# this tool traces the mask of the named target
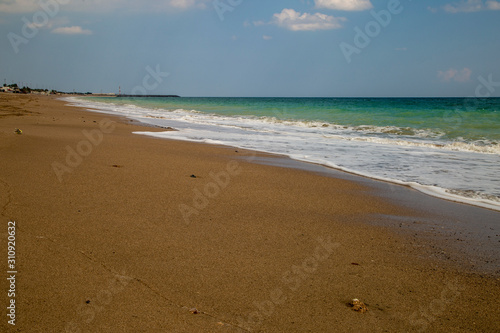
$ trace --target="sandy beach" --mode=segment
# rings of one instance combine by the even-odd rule
[[[0,245],[7,275],[8,222],[15,221],[16,252],[15,325],[9,324],[9,280],[4,278],[0,284],[3,310],[1,331],[12,332],[500,332],[500,273],[498,269],[499,230],[496,222],[500,213],[465,205],[451,204],[441,220],[439,199],[408,192],[395,185],[378,185],[370,180],[339,173],[327,174],[323,169],[305,170],[279,157],[234,148],[152,138],[131,133],[135,131],[165,131],[160,128],[143,127],[124,118],[81,110],[49,96],[0,94]],[[368,312],[356,312],[347,304],[355,298],[367,304]],[[471,226],[480,219],[482,227],[472,236]],[[465,230],[459,236],[457,226]]]

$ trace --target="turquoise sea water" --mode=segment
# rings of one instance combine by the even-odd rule
[[[446,138],[451,139],[464,140],[468,142],[479,140],[496,145],[500,144],[500,98],[477,99],[467,98],[117,98],[112,101],[122,105],[132,104],[146,108],[175,110],[177,109],[192,110],[226,116],[250,116],[275,118],[279,120],[292,120],[308,122],[320,122],[351,127],[358,126],[394,127],[400,130],[400,134],[409,134],[420,131],[442,135]],[[110,101],[110,98],[92,98],[97,101]]]
[[[473,98],[139,98],[95,98],[71,99],[71,102],[95,110],[123,115],[158,126],[177,128],[178,132],[150,133],[140,133],[167,138],[215,143],[288,155],[296,159],[318,163],[371,177],[408,185],[428,193],[500,210],[500,98],[477,99]]]

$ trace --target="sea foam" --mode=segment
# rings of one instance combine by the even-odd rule
[[[500,161],[500,147],[497,143],[484,140],[462,140],[458,138],[448,139],[443,131],[436,129],[425,129],[391,126],[347,126],[321,121],[282,119],[270,116],[240,115],[229,116],[179,108],[173,109],[149,108],[131,104],[120,105],[116,104],[70,98],[65,100],[75,105],[87,108],[92,111],[122,115],[142,122],[161,127],[173,127],[179,131],[151,132],[135,132],[138,134],[164,138],[226,145],[266,152],[286,155],[298,160],[320,164],[367,177],[409,186],[427,194],[451,200],[475,205],[491,209],[500,210],[500,180],[498,176]]]

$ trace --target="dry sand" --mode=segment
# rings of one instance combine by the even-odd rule
[[[3,312],[0,330],[8,332],[410,332],[500,332],[500,286],[498,276],[479,274],[443,258],[436,258],[425,241],[370,222],[376,217],[385,216],[419,219],[423,215],[415,210],[395,204],[370,187],[359,182],[320,175],[306,171],[252,163],[255,153],[231,148],[149,138],[130,133],[145,129],[122,119],[66,106],[64,102],[49,97],[0,94],[0,247],[6,277],[8,222],[16,220],[16,326],[8,325],[7,313],[9,283],[3,278],[0,287]],[[356,313],[346,304],[355,298],[367,304],[367,313]],[[22,134],[15,134],[14,128],[21,128]]]

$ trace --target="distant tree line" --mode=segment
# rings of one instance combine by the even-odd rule
[[[9,84],[9,85],[4,83],[2,87],[7,87],[12,89],[14,93],[20,93],[29,94],[33,92],[46,93],[56,94],[59,93],[58,91],[45,89],[34,89],[27,86],[23,86],[22,88],[19,87],[17,83]]]

